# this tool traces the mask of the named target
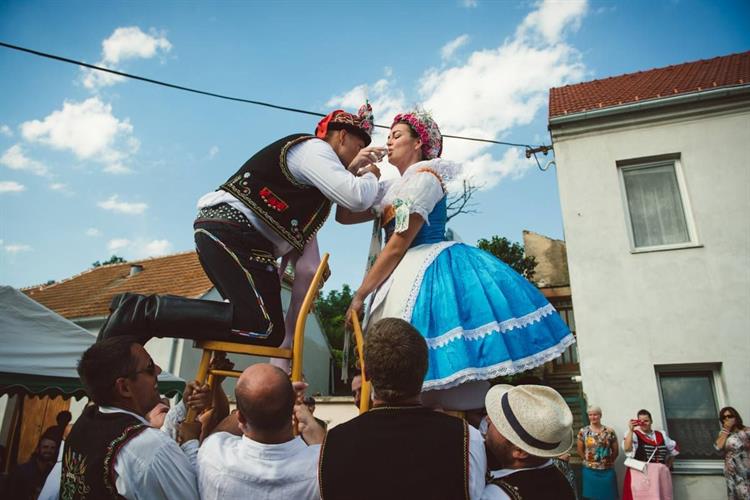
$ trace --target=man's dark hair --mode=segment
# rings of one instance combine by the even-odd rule
[[[653,423],[653,419],[651,414],[648,410],[644,409],[642,409],[637,412],[637,416],[645,415],[649,417],[649,418]]]
[[[262,400],[254,400],[251,398],[243,397],[242,393],[236,390],[235,392],[237,408],[249,425],[253,428],[259,431],[274,432],[279,431],[288,425],[293,413],[296,396],[291,383],[287,380],[287,384],[280,384],[279,390],[272,397],[262,398]]]
[[[420,393],[428,364],[428,352],[426,342],[417,330],[406,321],[395,318],[383,318],[369,328],[365,340],[364,353],[366,374],[374,386],[377,398],[386,401],[396,401],[415,396]]]
[[[80,378],[91,400],[100,405],[111,405],[115,398],[114,387],[115,381],[119,378],[129,376],[136,368],[136,361],[131,352],[131,345],[138,343],[138,338],[130,336],[115,336],[95,343],[84,352],[78,364],[77,370]]]
[[[63,427],[67,425],[72,420],[72,416],[71,412],[66,410],[63,410],[57,413],[56,419],[57,425]]]

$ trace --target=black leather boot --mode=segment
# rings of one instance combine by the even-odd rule
[[[165,295],[145,295],[125,293],[114,296],[109,308],[111,313],[100,330],[96,341],[115,336],[127,335],[136,336],[143,345],[153,337],[182,338],[196,340],[238,340],[230,337],[232,325],[232,305],[228,303]]]

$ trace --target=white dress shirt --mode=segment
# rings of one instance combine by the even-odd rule
[[[115,461],[116,487],[119,494],[128,499],[151,500],[178,498],[183,499],[199,499],[195,473],[195,464],[198,448],[198,440],[192,440],[180,446],[170,437],[168,430],[162,431],[152,428],[143,431],[125,444],[119,452]],[[39,498],[46,500],[58,500],[59,494],[62,462],[58,461],[48,476]],[[130,414],[143,423],[150,424],[147,420],[134,413],[119,408],[100,406],[98,410],[104,413],[114,413],[118,412]],[[180,404],[175,406],[175,412],[179,411]],[[182,410],[184,414],[184,404]]]
[[[317,476],[320,445],[309,446],[298,436],[290,441],[279,444],[263,444],[252,440],[245,436],[237,436],[224,432],[218,432],[205,439],[198,453],[198,481],[201,498],[205,500],[244,499],[251,498],[255,500],[280,499],[304,500],[309,499],[320,499]]]
[[[485,480],[487,468],[487,458],[485,448],[484,440],[480,432],[469,424],[469,489],[470,499],[474,499],[479,500],[482,496],[486,484]]]
[[[481,500],[511,500],[511,498],[499,487],[493,484],[487,484],[481,497]],[[521,471],[545,468],[551,465],[553,461],[549,460],[544,463],[536,467],[517,469],[504,469],[492,471],[491,470],[490,475],[493,479],[497,479],[505,477]]]
[[[329,144],[321,139],[309,139],[290,148],[287,154],[287,165],[291,174],[299,183],[315,187],[328,199],[354,212],[363,212],[371,207],[378,193],[378,180],[374,174],[368,173],[358,178],[347,170]],[[206,194],[199,199],[197,205],[199,209],[225,203],[242,212],[260,233],[273,244],[276,258],[292,251],[292,246],[282,238],[238,199],[226,191],[218,190]]]

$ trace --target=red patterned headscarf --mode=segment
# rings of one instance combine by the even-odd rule
[[[357,115],[341,110],[336,110],[331,112],[318,123],[315,132],[316,137],[323,139],[325,138],[329,130],[345,129],[359,136],[365,143],[367,147],[371,142],[371,137],[374,122],[372,108],[368,101],[361,106]]]

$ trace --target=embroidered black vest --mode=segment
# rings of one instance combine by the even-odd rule
[[[650,461],[652,463],[659,463],[664,464],[668,455],[668,450],[662,433],[658,431],[654,431],[655,440],[649,439],[646,435],[634,429],[634,433],[638,436],[638,444],[634,456],[635,459],[645,462],[648,462],[653,452],[654,454]]]
[[[266,147],[254,155],[231,177],[219,188],[230,193],[243,203],[281,237],[296,249],[301,252],[306,242],[310,240],[324,223],[330,212],[331,202],[317,188],[299,183],[288,170],[286,158],[290,147],[315,137],[305,134],[295,134],[283,138]]]
[[[322,447],[319,466],[320,493],[323,500],[353,499],[366,500],[387,500],[410,499],[453,500],[469,498],[469,441],[468,428],[463,420],[421,407],[376,408],[330,430]],[[366,480],[375,477],[374,481]]]
[[[124,444],[149,427],[131,415],[123,413],[100,413],[96,406],[89,406],[82,414],[73,426],[69,435],[65,442],[59,496],[60,500],[122,498],[117,492],[115,484],[116,479],[114,467],[117,454]]]
[[[492,479],[491,483],[498,486],[513,500],[575,500],[576,496],[570,484],[561,471],[556,466],[552,465],[539,469],[522,470],[501,478]]]

